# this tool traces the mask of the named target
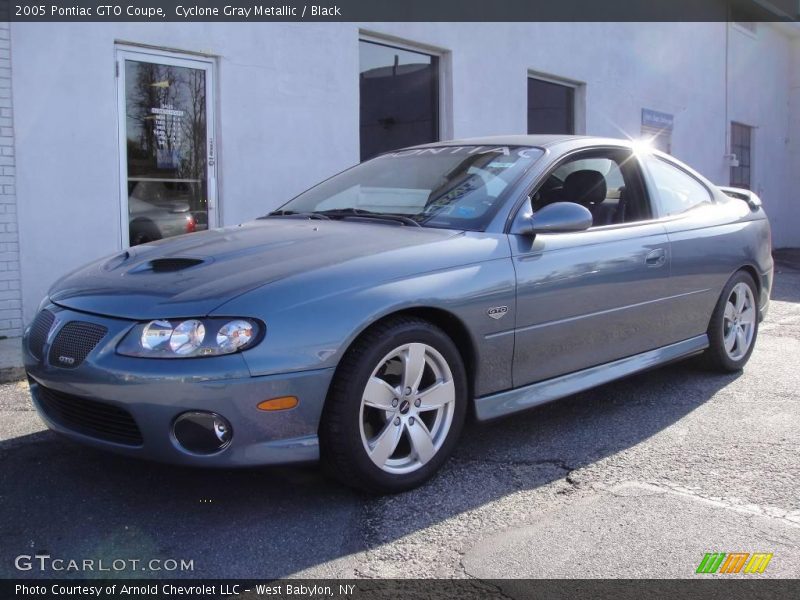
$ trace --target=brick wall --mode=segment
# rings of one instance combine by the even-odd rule
[[[22,331],[21,286],[19,252],[19,236],[17,224],[15,153],[13,119],[13,109],[11,93],[11,51],[10,28],[8,22],[0,22],[0,336],[20,336]]]

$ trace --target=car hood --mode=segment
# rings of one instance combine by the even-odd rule
[[[277,218],[253,221],[242,225],[192,234],[135,247],[72,272],[54,284],[49,295],[52,302],[68,308],[98,314],[138,320],[205,316],[224,303],[250,290],[295,275],[369,256],[437,243],[459,235],[459,231],[398,226],[393,224],[341,221],[302,220],[290,218]]]

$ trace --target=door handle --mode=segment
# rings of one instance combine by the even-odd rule
[[[647,253],[646,257],[645,262],[648,267],[658,267],[663,266],[666,262],[666,252],[664,248],[657,248]]]

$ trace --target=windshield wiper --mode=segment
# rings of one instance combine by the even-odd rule
[[[320,212],[300,212],[288,210],[277,210],[258,218],[263,219],[272,217],[289,216],[303,217],[304,218],[313,219],[330,220],[330,217]]]
[[[345,208],[343,209],[331,209],[317,212],[316,214],[323,215],[330,218],[359,217],[386,220],[391,220],[412,226],[421,227],[420,223],[410,217],[393,213],[377,213],[361,209],[351,208]]]

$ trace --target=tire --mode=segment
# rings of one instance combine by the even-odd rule
[[[325,471],[347,485],[374,494],[398,493],[418,486],[430,478],[442,465],[452,452],[463,428],[468,400],[468,389],[465,369],[459,352],[452,340],[440,329],[427,321],[410,317],[397,317],[375,325],[364,333],[344,355],[330,388],[320,425],[321,460]]]
[[[129,227],[129,237],[130,245],[134,246],[158,240],[162,238],[161,234],[157,226],[149,220],[137,220],[132,222]]]
[[[738,271],[730,279],[723,290],[713,312],[707,331],[710,345],[704,354],[705,363],[708,368],[721,372],[729,373],[741,370],[750,358],[756,342],[759,323],[758,290],[752,277],[746,271]],[[739,311],[739,302],[743,303]]]

